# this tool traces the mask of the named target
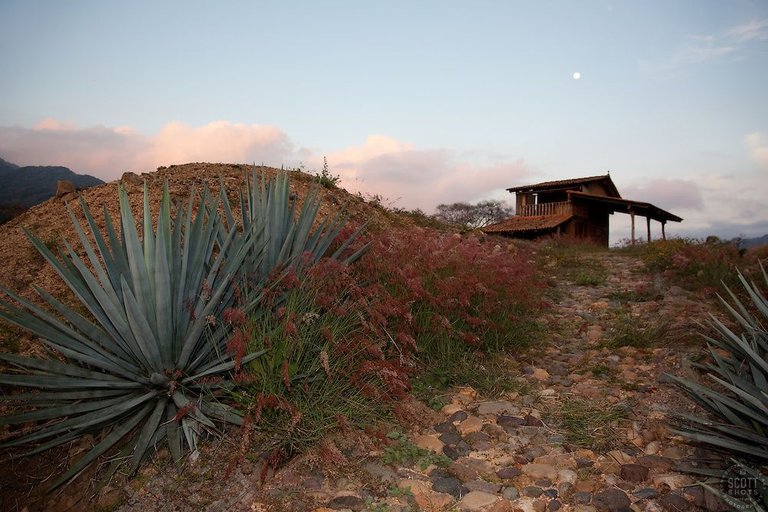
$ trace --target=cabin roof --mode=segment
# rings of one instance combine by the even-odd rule
[[[683,219],[650,203],[605,196],[574,191],[567,191],[569,201],[582,201],[595,203],[599,203],[607,208],[612,212],[619,212],[631,214],[635,214],[659,221],[663,221],[682,222]]]
[[[548,191],[560,189],[568,189],[574,186],[588,183],[599,182],[605,186],[611,197],[622,198],[611,178],[609,174],[597,176],[550,181],[529,185],[525,185],[505,189],[509,192],[527,192]]]
[[[535,232],[537,231],[553,229],[572,218],[573,214],[563,214],[561,215],[529,216],[514,216],[498,223],[486,226],[482,228],[482,232],[489,233]]]

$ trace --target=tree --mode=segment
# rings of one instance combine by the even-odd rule
[[[462,202],[448,204],[441,204],[437,206],[434,217],[439,220],[447,223],[461,225],[473,229],[481,228],[490,224],[502,221],[514,214],[514,209],[505,202],[498,200],[486,200],[473,204]]]

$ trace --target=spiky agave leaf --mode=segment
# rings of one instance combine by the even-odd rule
[[[105,431],[105,437],[51,486],[60,486],[102,454],[123,442],[132,447],[131,474],[135,471],[153,445],[165,441],[178,461],[185,445],[195,450],[200,429],[214,427],[213,419],[237,423],[242,419],[228,406],[211,400],[211,391],[222,384],[204,384],[204,377],[230,372],[238,364],[260,357],[264,352],[249,354],[236,363],[225,349],[231,326],[213,320],[234,302],[234,277],[246,257],[258,263],[265,250],[256,233],[264,227],[259,222],[242,234],[231,223],[225,230],[215,208],[216,201],[191,189],[186,207],[181,206],[172,214],[167,182],[163,190],[156,231],[152,224],[146,183],[143,193],[143,240],[124,189],[119,187],[120,233],[105,208],[104,216],[106,236],[100,229],[84,200],[81,204],[93,244],[71,209],[67,207],[85,257],[65,241],[66,254],[59,259],[39,239],[27,233],[34,246],[53,267],[90,314],[90,318],[61,303],[44,290],[36,290],[52,310],[46,310],[5,288],[0,296],[0,318],[32,332],[65,360],[29,358],[11,354],[0,354],[0,358],[19,371],[0,375],[1,384],[43,390],[1,396],[3,401],[32,407],[31,411],[0,418],[0,425],[46,421],[25,435],[5,442],[5,446],[34,445],[30,454],[66,443],[87,433]],[[243,308],[252,309],[259,302],[258,294]],[[195,205],[214,205],[212,211]]]
[[[222,183],[220,198],[227,226],[233,225],[237,214],[246,232],[253,232],[257,236],[256,246],[265,248],[263,256],[258,259],[247,257],[244,262],[243,271],[249,280],[257,283],[257,289],[274,271],[299,262],[303,256],[308,256],[311,264],[326,256],[339,260],[365,226],[356,231],[333,252],[329,254],[329,249],[347,223],[347,217],[343,210],[315,225],[321,204],[320,186],[316,184],[312,186],[304,199],[301,209],[297,213],[296,202],[291,199],[289,176],[286,172],[279,173],[276,178],[269,179],[264,175],[259,175],[255,167],[251,174],[245,173],[245,185],[240,191],[239,216],[231,206]],[[361,257],[367,249],[366,245],[343,259],[344,263],[352,263]],[[264,229],[253,231],[253,225],[263,224]],[[222,227],[219,236],[223,237],[226,230]]]

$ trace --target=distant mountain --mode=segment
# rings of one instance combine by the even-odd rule
[[[65,167],[59,166],[27,166],[21,167],[0,158],[0,223],[4,222],[29,207],[47,200],[55,194],[57,180],[68,180],[78,188],[85,188],[105,183],[101,180],[90,175],[80,175]]]
[[[768,234],[759,237],[739,240],[739,248],[748,248],[761,246],[768,245]]]

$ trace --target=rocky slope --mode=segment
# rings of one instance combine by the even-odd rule
[[[553,272],[557,301],[546,318],[551,334],[517,361],[510,360],[508,371],[518,376],[519,390],[488,400],[469,387],[452,390],[440,411],[432,411],[420,403],[410,404],[412,420],[402,437],[386,448],[363,435],[342,436],[334,441],[339,457],[329,462],[323,447],[296,459],[261,483],[259,461],[248,461],[225,478],[221,456],[236,448],[231,440],[212,447],[179,477],[163,464],[150,465],[130,486],[102,491],[102,505],[119,504],[120,511],[282,511],[370,510],[375,511],[560,511],[597,512],[637,511],[724,510],[722,504],[692,484],[696,479],[678,470],[702,455],[669,432],[669,411],[690,408],[690,402],[665,380],[665,373],[688,374],[686,359],[698,349],[677,344],[710,307],[678,288],[659,289],[653,278],[641,272],[636,258],[599,252],[587,257],[599,259],[610,274],[601,286],[579,286]],[[652,326],[665,319],[664,339],[653,340],[649,348],[606,348],[616,334],[618,313],[626,312],[636,324]],[[616,300],[616,290],[649,289],[653,294]]]

